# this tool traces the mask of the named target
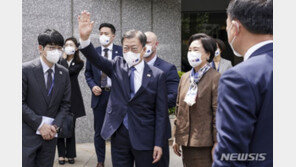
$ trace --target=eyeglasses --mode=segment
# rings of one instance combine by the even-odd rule
[[[59,46],[47,45],[44,47],[49,48],[47,49],[51,51],[57,49],[61,51],[63,51],[63,47]]]

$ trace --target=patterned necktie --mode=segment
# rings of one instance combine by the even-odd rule
[[[107,85],[107,75],[103,72],[102,71],[101,78],[101,87],[106,87]],[[106,48],[102,51],[104,51],[104,57],[108,59],[108,52],[109,50],[110,49]]]
[[[133,98],[135,94],[134,78],[134,71],[137,69],[135,67],[131,67],[130,70],[130,98]]]
[[[52,88],[51,89],[52,83],[52,74],[53,70],[52,69],[48,69],[47,72],[48,74],[47,79],[47,83],[46,88],[48,95],[49,95]]]
[[[135,67],[131,67],[130,69],[130,73],[129,77],[130,81],[130,99],[132,99],[134,97],[135,93],[134,78],[134,72],[136,69]],[[124,118],[123,123],[127,130],[128,128],[128,113],[127,113]]]

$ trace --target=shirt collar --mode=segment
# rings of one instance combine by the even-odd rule
[[[157,55],[155,55],[153,59],[152,59],[148,62],[146,63],[149,65],[154,65],[155,62],[157,58]]]
[[[43,61],[41,57],[40,58],[41,64],[43,69],[43,73],[46,73],[49,68],[47,64]],[[53,70],[53,75],[55,71],[55,65],[54,63],[51,69]]]
[[[266,41],[265,41],[258,43],[254,45],[250,48],[248,50],[244,56],[244,61],[245,61],[257,50],[261,47],[267,44],[272,43],[273,43],[273,40],[268,40]]]
[[[145,66],[144,61],[143,59],[140,63],[134,66],[135,67],[137,71],[141,73],[144,69],[144,64]]]
[[[73,58],[69,60],[66,59],[67,62],[72,62],[74,58]]]
[[[112,51],[113,49],[113,43],[111,43],[107,48],[110,50],[108,51]],[[102,46],[102,52],[106,47]]]

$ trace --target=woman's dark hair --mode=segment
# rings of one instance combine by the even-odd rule
[[[231,20],[232,20],[236,19],[240,21],[243,26],[250,32],[256,34],[273,34],[273,0],[231,0],[227,9],[227,13]]]
[[[80,58],[79,54],[79,50],[76,50],[74,54],[74,58],[73,58],[75,62],[79,62],[77,63],[82,62],[84,61]],[[73,41],[73,42],[77,48],[79,47],[80,43],[78,43],[76,38],[74,37],[70,37],[66,39],[65,42],[66,43],[68,41]]]
[[[57,45],[63,47],[64,43],[64,39],[62,35],[57,31],[53,29],[46,29],[44,32],[39,34],[38,37],[38,44],[44,47],[47,45]]]
[[[188,44],[188,48],[190,46],[192,42],[196,40],[200,40],[206,53],[209,53],[210,54],[210,58],[209,58],[208,62],[211,62],[213,59],[215,55],[215,52],[217,48],[216,41],[211,37],[206,34],[202,33],[198,33],[193,35],[189,38]]]
[[[220,49],[221,57],[222,55],[222,54],[226,49],[225,43],[221,40],[217,38],[215,40],[218,45],[218,46]]]

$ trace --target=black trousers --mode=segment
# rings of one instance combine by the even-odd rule
[[[57,141],[58,155],[59,157],[74,158],[76,157],[76,148],[75,135],[75,131],[74,129],[73,136],[70,138],[58,138]],[[74,118],[74,126],[75,128],[75,123],[76,121]]]
[[[55,148],[57,141],[57,139],[55,138],[51,140],[47,141],[48,140],[42,140],[40,135],[39,137],[41,141],[42,142],[37,142],[23,141],[22,152],[22,167],[52,167],[54,162],[55,152]]]
[[[94,109],[93,107],[94,121],[94,128],[95,132],[94,137],[94,143],[97,157],[97,161],[100,162],[104,163],[105,159],[105,153],[106,145],[105,141],[101,136],[101,131],[105,116],[106,110],[107,105],[110,93],[111,92],[106,91],[102,91],[102,94],[100,95],[100,99],[96,107]]]
[[[135,167],[159,167],[160,163],[152,164],[153,160],[153,150],[137,150],[133,149],[131,145],[128,131],[123,124],[119,127],[119,128],[111,138],[111,147],[112,161],[113,167],[133,167],[135,163]]]

